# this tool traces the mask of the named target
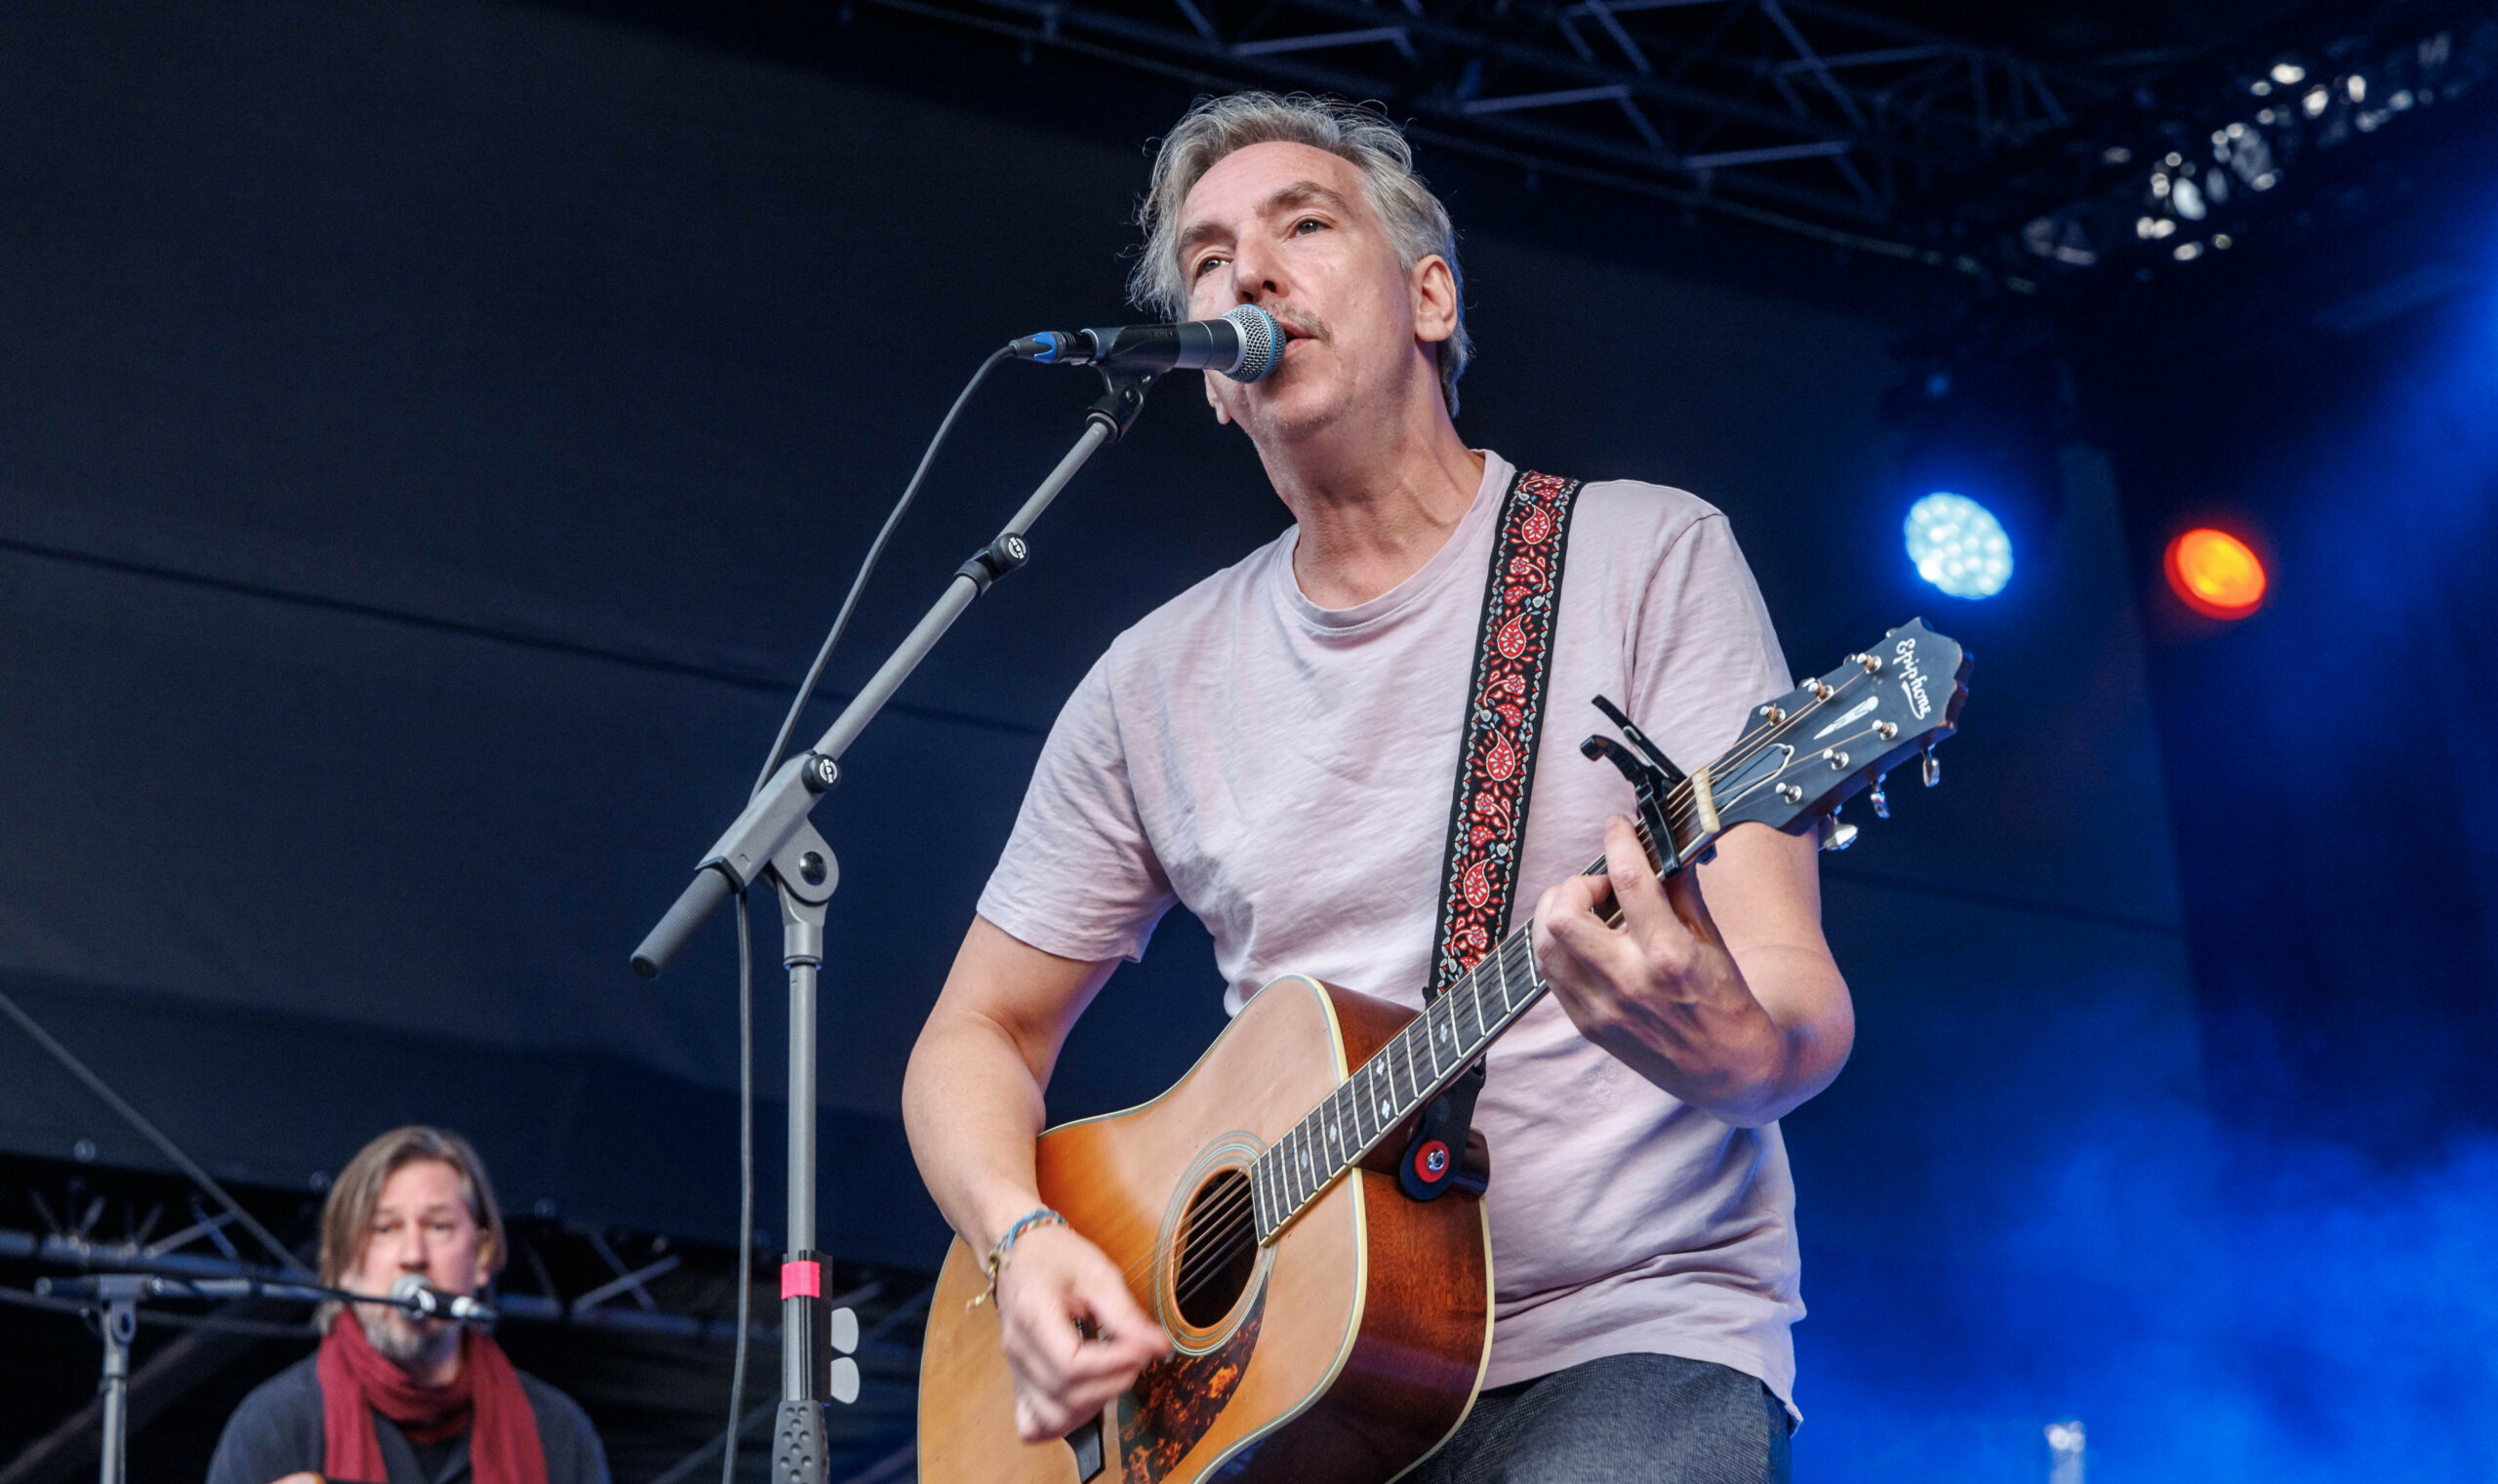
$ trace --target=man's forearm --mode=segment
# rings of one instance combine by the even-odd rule
[[[1039,1204],[1033,1148],[1044,1119],[1043,1091],[1010,1037],[993,1023],[974,1015],[940,1014],[923,1032],[907,1071],[903,1100],[907,1134],[922,1177],[950,1226],[978,1251],[987,1251],[1011,1223]]]
[[[922,1177],[948,1222],[974,1250],[986,1252],[1012,1223],[1037,1206],[1035,1145],[1045,1115],[1043,1089],[1068,1027],[1114,967],[1116,960],[1087,962],[1052,955],[1022,942],[984,918],[976,917],[912,1054],[903,1090],[906,1127]]]

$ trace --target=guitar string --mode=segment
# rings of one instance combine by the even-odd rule
[[[1244,1235],[1237,1227],[1221,1246],[1189,1248],[1186,1250],[1174,1272],[1173,1285],[1176,1298],[1184,1304],[1217,1277],[1249,1246],[1259,1239],[1253,1223]],[[1189,1223],[1189,1231],[1201,1230],[1218,1221],[1227,1223],[1239,1218],[1242,1201],[1236,1198],[1208,1208],[1208,1212]],[[1500,948],[1485,957],[1510,957],[1512,949],[1531,935],[1532,922],[1528,923],[1513,931]],[[1340,1164],[1330,1176],[1317,1186],[1309,1199],[1314,1199],[1336,1182],[1348,1170],[1357,1167],[1358,1159]],[[1148,1253],[1146,1261],[1128,1274],[1131,1281],[1141,1278],[1158,1260],[1158,1252]],[[1870,728],[1840,739],[1833,747],[1848,745],[1865,737],[1877,735],[1874,729]],[[1618,923],[1623,915],[1617,905],[1607,912],[1604,919],[1609,925]],[[1246,1204],[1255,1207],[1254,1178],[1252,1174],[1252,1186],[1247,1190]],[[1601,859],[1584,874],[1598,874],[1603,870],[1604,862]],[[1506,1006],[1501,1017],[1504,1031],[1511,1014]],[[1365,1070],[1388,1048],[1384,1048],[1363,1063]],[[1799,721],[1810,711],[1810,707],[1798,711],[1794,719]],[[1331,1091],[1322,1102],[1331,1101],[1337,1094]],[[1351,1083],[1349,1077],[1346,1082],[1338,1085],[1339,1090]],[[1307,1206],[1307,1199],[1294,1212]],[[1455,1012],[1452,1008],[1451,1017],[1454,1024]],[[1471,969],[1469,973],[1470,980],[1475,971]],[[1535,993],[1542,993],[1540,985]],[[1301,1122],[1307,1122],[1309,1114]]]
[[[1828,698],[1817,695],[1794,712],[1751,728],[1712,768],[1712,773],[1736,771],[1784,735],[1796,729],[1807,719],[1873,673],[1859,668],[1832,688]],[[1185,1250],[1174,1273],[1174,1289],[1182,1298],[1192,1296],[1238,1256],[1244,1242],[1237,1236],[1218,1247],[1200,1247]],[[1244,1208],[1254,1212],[1257,1202],[1256,1159],[1240,1173],[1245,1179],[1222,1199],[1194,1215],[1187,1223],[1189,1231],[1229,1225],[1242,1215]],[[1670,790],[1664,811],[1675,835],[1681,835],[1680,826],[1692,823],[1698,815],[1696,781],[1688,778]],[[1161,1260],[1160,1244],[1154,1241],[1123,1274],[1123,1280],[1134,1288]],[[1507,959],[1513,947],[1531,937],[1532,920],[1513,932],[1485,958]],[[1311,1194],[1293,1209],[1295,1214],[1358,1163],[1357,1159],[1340,1162]],[[1321,1110],[1316,1105],[1269,1148],[1278,1148]],[[1401,1031],[1356,1069],[1354,1076],[1367,1069],[1405,1033]],[[1353,1080],[1350,1076],[1320,1100],[1320,1106],[1333,1100]],[[1831,744],[1833,749],[1853,742],[1860,738],[1874,734],[1871,728]],[[1608,867],[1605,859],[1601,858],[1580,874],[1601,874]],[[1643,822],[1634,825],[1647,849],[1654,851],[1656,843],[1648,838]],[[1479,970],[1482,959],[1460,983],[1470,983]],[[1605,917],[1609,925],[1621,919],[1618,907]],[[1249,1223],[1249,1241],[1259,1240],[1254,1220]],[[1456,1028],[1456,1009],[1453,1004],[1449,1013],[1450,1029]],[[1481,1023],[1480,992],[1475,993],[1477,1023]],[[1511,1016],[1506,1004],[1501,1019],[1506,1022]],[[1318,1147],[1323,1151],[1326,1143],[1322,1139]],[[1392,1069],[1389,1083],[1393,1090]],[[1423,1016],[1408,1026],[1423,1022]]]
[[[1796,730],[1806,720],[1873,673],[1858,666],[1843,680],[1830,687],[1829,697],[1817,695],[1793,713],[1766,720],[1746,732],[1712,768],[1712,775],[1737,771],[1786,734]],[[1243,1244],[1237,1236],[1219,1247],[1200,1247],[1185,1250],[1174,1273],[1174,1289],[1182,1298],[1190,1297],[1237,1257]],[[1256,1158],[1237,1172],[1245,1178],[1220,1200],[1191,1216],[1186,1229],[1193,1231],[1229,1225],[1247,1210],[1254,1212],[1257,1202]],[[1663,810],[1674,834],[1680,836],[1682,827],[1695,822],[1699,813],[1696,779],[1686,778],[1669,791]],[[1154,1242],[1122,1273],[1123,1281],[1133,1288],[1161,1261],[1160,1243]],[[1269,1149],[1282,1148],[1284,1141],[1315,1117],[1325,1103],[1334,1100],[1353,1080],[1350,1076],[1319,1100],[1320,1106],[1314,1106]],[[1485,959],[1508,958],[1511,948],[1531,937],[1532,919],[1511,933]],[[1341,1162],[1309,1197],[1294,1208],[1295,1214],[1358,1163],[1358,1158]],[[1353,1072],[1355,1077],[1374,1063],[1405,1034],[1401,1030]],[[1607,869],[1607,862],[1601,855],[1582,875],[1601,874]],[[1874,734],[1871,728],[1831,744],[1833,749]],[[1650,851],[1656,848],[1642,822],[1633,825]],[[1460,983],[1471,983],[1484,960],[1478,960]],[[1621,919],[1618,907],[1605,917],[1609,925]],[[1259,1239],[1254,1219],[1248,1226],[1252,1243]],[[1475,993],[1477,1023],[1481,1023],[1480,992]],[[1453,1004],[1449,1013],[1451,1030],[1456,1028],[1456,1009]],[[1422,1023],[1429,1014],[1428,1010],[1406,1028]],[[1506,1022],[1511,1016],[1506,1006],[1500,1019]],[[1392,1070],[1389,1080],[1393,1091]]]
[[[1172,1277],[1175,1293],[1184,1300],[1196,1292],[1239,1256],[1244,1247],[1259,1240],[1254,1222],[1247,1228],[1233,1228],[1229,1239],[1219,1245],[1200,1246],[1185,1250]],[[1244,1169],[1250,1183],[1232,1192],[1227,1200],[1210,1205],[1189,1223],[1189,1231],[1226,1226],[1256,1207],[1255,1174]],[[1127,1275],[1134,1282],[1159,1261],[1159,1251],[1149,1251],[1143,1262],[1135,1265]],[[1516,933],[1504,943],[1501,953],[1513,959],[1524,944]],[[1389,1052],[1389,1044],[1385,1044],[1352,1074],[1357,1076]],[[1323,1104],[1339,1096],[1353,1080],[1350,1076],[1318,1101]],[[1348,1163],[1320,1184],[1320,1190],[1342,1174]],[[1507,1011],[1494,1020],[1506,1020]]]
[[[1174,1272],[1173,1284],[1176,1295],[1185,1302],[1240,1255],[1244,1244],[1239,1228],[1235,1228],[1229,1239],[1219,1246],[1200,1246],[1186,1249]],[[1212,1225],[1227,1225],[1243,1215],[1243,1204],[1253,1210],[1257,1202],[1253,1174],[1249,1189],[1230,1192],[1230,1199],[1211,1205],[1189,1225],[1191,1232]],[[1523,936],[1514,932],[1496,952],[1503,960],[1520,959],[1531,966],[1531,954],[1523,951],[1527,945]],[[1490,1018],[1504,1029],[1515,1013],[1523,1013],[1524,1006],[1509,1007],[1505,1001],[1503,1010]],[[1385,1044],[1352,1074],[1355,1078],[1389,1053],[1389,1044]],[[1320,1102],[1331,1101],[1353,1083],[1350,1076]],[[1359,1162],[1357,1158],[1341,1166],[1320,1188]],[[1253,1223],[1246,1233],[1246,1240],[1253,1244],[1258,1239]],[[1393,1092],[1393,1073],[1390,1072],[1390,1087]],[[1356,1133],[1361,1131],[1357,1120],[1351,1125]],[[1143,1275],[1141,1269],[1131,1277]]]

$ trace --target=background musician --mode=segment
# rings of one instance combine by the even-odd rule
[[[490,1334],[471,1325],[415,1316],[388,1304],[327,1305],[327,1334],[316,1353],[253,1390],[229,1421],[209,1467],[209,1484],[264,1484],[298,1475],[372,1484],[607,1484],[609,1473],[601,1442],[582,1409],[554,1386],[516,1371]],[[477,1295],[507,1255],[503,1223],[485,1169],[465,1140],[447,1131],[412,1125],[381,1135],[354,1157],[329,1192],[322,1217],[320,1283],[379,1297],[411,1273],[448,1295]]]
[[[1453,230],[1392,126],[1349,104],[1253,94],[1201,101],[1163,141],[1145,209],[1137,297],[1174,318],[1209,318],[1247,302],[1275,314],[1292,338],[1282,366],[1258,383],[1204,379],[1216,418],[1245,430],[1297,526],[1120,635],[1068,702],[907,1074],[905,1114],[919,1165],[941,1208],[974,1253],[989,1251],[1033,1208],[1043,1089],[1071,1022],[1175,901],[1210,927],[1232,1009],[1272,975],[1295,971],[1420,1007],[1471,653],[1508,461],[1466,446],[1451,421],[1469,347]],[[1753,1480],[1786,1477],[1799,1282],[1792,1185],[1776,1120],[1834,1078],[1853,1041],[1853,1009],[1820,931],[1813,842],[1749,825],[1725,835],[1714,862],[1661,888],[1628,827],[1622,781],[1557,746],[1538,759],[1517,901],[1537,902],[1535,950],[1555,993],[1495,1046],[1476,1121],[1491,1142],[1495,1320],[1487,1391],[1462,1429],[1417,1478]],[[1550,692],[1559,705],[1616,695],[1675,758],[1712,757],[1735,739],[1748,705],[1790,686],[1775,635],[1722,514],[1679,490],[1613,481],[1584,487],[1571,530]],[[995,1289],[1023,1435],[1058,1436],[1124,1389],[1166,1342],[1098,1248],[1046,1223],[1020,1229]],[[1601,832],[1612,875],[1577,877]]]

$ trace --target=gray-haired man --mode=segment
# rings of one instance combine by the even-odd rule
[[[1468,352],[1453,233],[1392,126],[1341,102],[1247,95],[1202,101],[1165,140],[1147,205],[1138,298],[1182,318],[1258,303],[1292,335],[1282,366],[1255,385],[1206,379],[1215,417],[1246,430],[1296,528],[1156,611],[1117,640],[1069,701],[1046,746],[1015,831],[911,1061],[905,1110],[919,1165],[946,1216],[974,1251],[988,1251],[1038,1205],[1033,1157],[1047,1075],[1072,1020],[1174,901],[1209,924],[1233,1009],[1267,978],[1295,971],[1418,1006],[1426,981],[1464,693],[1497,511],[1514,471],[1461,440],[1450,419]],[[1712,864],[1661,888],[1622,818],[1604,826],[1611,877],[1578,877],[1597,823],[1627,801],[1619,779],[1568,756],[1538,760],[1519,891],[1540,893],[1534,947],[1555,993],[1498,1043],[1476,1118],[1500,1157],[1489,1198],[1497,1291],[1489,1387],[1466,1424],[1417,1476],[1436,1480],[1755,1480],[1785,1477],[1798,1282],[1791,1184],[1775,1120],[1834,1078],[1853,1041],[1852,1008],[1821,934],[1812,845],[1753,825],[1728,833]],[[1671,754],[1712,757],[1733,739],[1743,705],[1789,686],[1773,631],[1721,514],[1681,491],[1617,481],[1585,486],[1571,525],[1551,694],[1626,696]],[[1023,1229],[996,1286],[1020,1428],[1029,1440],[1061,1434],[1123,1390],[1167,1343],[1101,1252],[1063,1225]]]

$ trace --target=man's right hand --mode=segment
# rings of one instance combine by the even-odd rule
[[[1013,1245],[999,1274],[996,1293],[1004,1352],[1015,1386],[1017,1428],[1025,1442],[1035,1443],[1065,1436],[1132,1384],[1143,1366],[1169,1353],[1165,1332],[1137,1305],[1117,1268],[1100,1249],[1065,1226],[1047,1225],[1027,1230]]]

